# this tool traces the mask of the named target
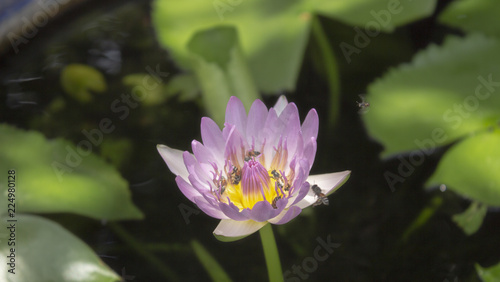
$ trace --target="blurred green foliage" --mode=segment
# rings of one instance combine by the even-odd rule
[[[393,69],[369,86],[367,98],[370,104],[370,110],[362,116],[369,133],[384,144],[383,157],[411,150],[410,157],[416,165],[435,152],[437,148],[452,144],[451,148],[443,156],[436,170],[425,185],[431,188],[441,184],[467,198],[489,206],[500,206],[500,159],[498,126],[500,119],[500,96],[498,90],[500,83],[500,52],[500,40],[494,36],[499,35],[499,25],[494,23],[497,18],[498,3],[493,1],[463,1],[459,0],[450,4],[440,16],[442,22],[469,32],[462,37],[448,36],[440,46],[432,44],[416,55],[411,62]],[[472,234],[479,228],[486,212],[486,207],[473,203],[467,211],[453,218],[466,234]],[[402,180],[396,177],[396,181]]]
[[[203,103],[205,108],[211,117],[221,126],[224,122],[227,102],[231,96],[238,96],[248,112],[252,103],[260,97],[250,74],[244,57],[238,42],[238,36],[236,30],[232,27],[223,26],[200,31],[194,34],[187,46],[192,55],[193,68],[200,85],[203,90]]]
[[[128,219],[141,219],[143,215],[132,202],[128,184],[114,168],[92,153],[93,144],[88,140],[83,140],[76,146],[62,139],[47,140],[38,132],[20,130],[2,123],[0,127],[0,147],[9,149],[0,151],[0,169],[4,171],[15,169],[22,173],[22,187],[17,193],[19,207],[17,212],[25,213],[29,212],[40,213],[66,212],[79,214],[97,219],[115,220]],[[3,183],[7,183],[7,174],[1,174],[0,179]]]
[[[429,15],[433,12],[436,0],[427,0],[402,4],[397,1],[374,0],[340,1],[327,1],[323,0],[305,1],[293,1],[281,0],[272,2],[260,0],[232,1],[177,1],[155,0],[153,10],[153,21],[161,44],[169,50],[176,61],[183,68],[189,70],[193,68],[186,45],[196,32],[217,26],[234,26],[238,32],[239,40],[257,87],[260,91],[270,93],[282,91],[290,91],[294,89],[299,70],[302,62],[306,44],[309,38],[312,15],[318,14],[333,18],[352,25],[363,26],[379,17],[382,23],[378,25],[380,30],[388,32],[399,26]],[[389,10],[395,10],[397,13],[390,13]],[[226,43],[218,41],[222,46]]]
[[[487,212],[487,206],[477,202],[472,202],[470,206],[463,213],[455,215],[452,218],[462,229],[467,235],[471,235],[475,233],[480,227]]]
[[[486,132],[475,135],[465,139],[449,149],[442,158],[435,172],[427,182],[427,186],[438,185],[442,183],[467,198],[475,200],[490,206],[500,207],[500,135],[500,130],[496,130],[492,132]]]
[[[455,0],[447,8],[447,9],[440,14],[439,19],[441,22],[454,27],[457,27],[467,32],[480,32],[486,35],[500,37],[500,25],[497,24],[500,8],[500,2],[493,0]]]
[[[15,254],[14,274],[7,272],[8,266],[4,265],[0,271],[0,281],[43,281],[106,282],[121,281],[120,277],[104,263],[100,259],[84,242],[58,224],[42,217],[31,215],[16,215],[16,223],[15,238],[18,246],[13,245],[14,253],[4,241],[0,246],[0,255],[4,258],[10,255]],[[2,218],[3,222],[9,218]]]
[[[369,133],[384,144],[384,156],[411,150],[420,149],[427,153],[432,153],[436,147],[447,145],[475,131],[486,129],[495,124],[499,117],[500,96],[494,93],[499,85],[497,77],[500,77],[500,56],[498,52],[500,41],[494,38],[486,38],[478,33],[464,38],[450,37],[440,46],[432,45],[416,55],[411,62],[392,69],[381,78],[376,80],[369,86],[367,99],[370,104],[369,111],[362,116]]]
[[[120,277],[107,267],[88,246],[75,236],[54,222],[37,216],[25,215],[25,213],[74,213],[102,220],[139,219],[144,216],[132,202],[127,183],[114,168],[92,154],[92,142],[83,139],[76,147],[70,143],[61,139],[47,140],[38,132],[20,130],[5,124],[0,124],[0,163],[1,171],[15,171],[14,180],[13,192],[7,189],[7,177],[12,174],[2,173],[0,177],[1,201],[7,203],[7,195],[15,213],[6,215],[7,208],[0,210],[0,215],[4,215],[3,219],[16,219],[16,227],[13,231],[14,237],[23,247],[14,247],[17,264],[16,281],[119,281]],[[11,281],[11,275],[5,266],[0,273],[0,281]],[[0,253],[4,258],[12,252],[8,244],[1,244]],[[48,264],[47,255],[52,256]]]
[[[477,264],[476,263],[476,268],[481,279],[485,282],[495,282],[500,280],[500,264],[495,265],[487,268],[484,268]]]

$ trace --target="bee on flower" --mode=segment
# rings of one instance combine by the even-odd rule
[[[262,101],[256,100],[252,105],[247,115],[242,103],[237,97],[231,97],[227,105],[224,128],[220,129],[212,119],[204,117],[201,121],[201,135],[203,143],[194,140],[191,145],[193,153],[176,150],[164,145],[158,145],[158,150],[171,172],[176,175],[176,183],[184,195],[208,215],[221,220],[214,232],[215,236],[237,239],[250,235],[269,223],[276,224],[284,224],[296,217],[303,209],[316,203],[318,198],[311,189],[310,182],[324,187],[322,193],[327,196],[343,184],[349,177],[351,171],[314,175],[308,175],[315,159],[319,121],[316,110],[311,109],[301,125],[297,106],[293,103],[288,103],[285,97],[281,96],[274,107],[268,109]]]

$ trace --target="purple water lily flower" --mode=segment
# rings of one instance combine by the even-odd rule
[[[273,224],[284,224],[297,216],[305,208],[324,200],[310,185],[319,185],[322,194],[328,195],[342,185],[349,177],[350,171],[316,175],[308,175],[314,162],[317,146],[316,140],[319,122],[316,110],[311,109],[301,126],[298,110],[294,103],[289,103],[282,95],[274,106],[268,110],[263,101],[255,100],[247,116],[242,102],[237,97],[231,97],[227,105],[224,127],[221,131],[214,121],[205,117],[201,119],[201,135],[203,144],[193,139],[192,144],[193,154],[170,148],[164,145],[158,145],[158,150],[171,172],[175,174],[177,184],[184,195],[208,215],[222,220],[214,231],[215,236],[230,237],[243,237],[257,231],[269,222]]]

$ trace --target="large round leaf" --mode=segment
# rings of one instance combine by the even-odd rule
[[[427,186],[444,184],[449,188],[459,193],[464,196],[491,206],[500,206],[500,130],[492,132],[486,132],[473,137],[467,138],[447,151],[440,162],[437,169],[431,178],[427,181]]]
[[[460,28],[468,32],[481,32],[488,35],[500,36],[500,21],[499,17],[500,5],[500,1],[494,0],[456,0],[451,3],[444,12],[440,15],[439,20],[444,23],[452,26]]]
[[[16,215],[17,222],[7,222],[8,230],[3,225],[1,233],[8,232],[8,237],[16,239],[9,241],[10,246],[3,240],[0,245],[0,281],[16,282],[21,281],[54,281],[77,282],[103,282],[120,281],[120,277],[102,262],[86,244],[56,223],[38,216]],[[9,218],[2,218],[3,223]]]
[[[341,21],[363,27],[372,22],[379,26],[380,30],[391,31],[394,27],[431,14],[434,9],[436,0],[424,0],[416,2],[407,2],[380,0],[359,0],[353,1],[333,0],[295,1],[281,0],[271,1],[257,0],[233,1],[217,0],[213,1],[197,0],[184,1],[176,0],[155,0],[153,8],[153,21],[161,44],[169,49],[172,55],[183,68],[191,69],[190,59],[186,45],[195,32],[218,25],[232,25],[237,28],[244,54],[248,57],[249,67],[259,89],[265,92],[275,92],[283,90],[293,90],[303,56],[310,29],[311,13],[318,13],[335,18]]]
[[[204,104],[211,118],[220,125],[224,124],[224,118],[226,106],[231,96],[238,96],[248,111],[253,102],[260,97],[250,74],[245,60],[238,42],[238,36],[236,31],[233,27],[223,26],[200,31],[194,34],[188,44],[188,48],[192,55],[194,72],[196,73],[199,82],[204,90],[202,94]]]
[[[141,212],[133,205],[127,183],[113,167],[90,152],[96,148],[91,141],[99,141],[97,131],[92,131],[92,138],[82,140],[76,147],[70,143],[61,139],[47,140],[39,132],[20,130],[4,124],[0,128],[0,193],[0,199],[3,203],[7,203],[7,192],[8,170],[15,170],[16,187],[15,192],[16,212],[69,212],[87,216],[98,219],[116,220],[121,219],[137,219],[142,218]],[[6,212],[6,208],[0,212]]]
[[[500,51],[500,41],[493,38],[487,38],[481,35],[472,35],[465,38],[449,37],[441,47],[433,45],[416,55],[412,62],[392,70],[382,78],[369,86],[367,100],[370,104],[370,110],[362,116],[370,134],[382,142],[385,147],[384,155],[410,150],[420,149],[430,153],[436,147],[450,143],[460,137],[493,124],[500,118]]]

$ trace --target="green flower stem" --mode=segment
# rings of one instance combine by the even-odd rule
[[[108,222],[108,225],[112,230],[121,240],[135,251],[140,255],[156,269],[169,281],[180,281],[179,276],[167,266],[158,258],[143,246],[145,245],[138,241],[130,234],[119,224],[114,222]]]
[[[338,67],[337,69],[338,64],[333,50],[328,41],[328,39],[322,27],[317,15],[314,15],[312,22],[312,31],[313,37],[316,41],[319,48],[320,54],[323,61],[330,92],[328,120],[328,127],[333,128],[336,124],[340,109],[340,81]]]
[[[267,224],[259,230],[260,235],[262,243],[264,254],[268,271],[269,281],[272,282],[283,281],[282,270],[277,247],[273,233],[271,224]]]

